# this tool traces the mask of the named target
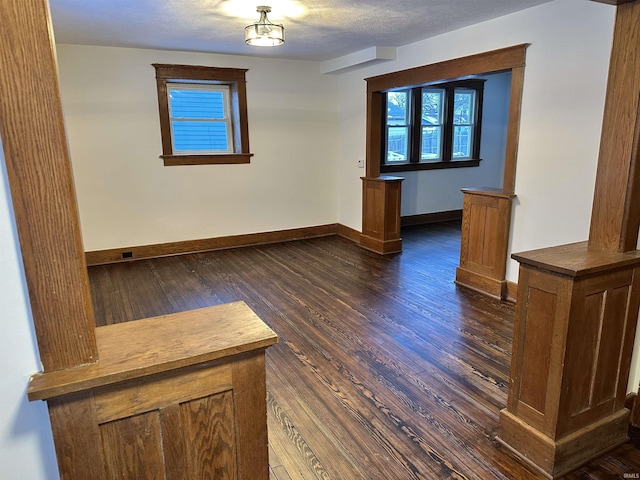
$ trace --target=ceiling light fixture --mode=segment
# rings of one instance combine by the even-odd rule
[[[267,13],[272,11],[270,6],[258,6],[256,10],[260,13],[260,18],[257,23],[252,24],[245,27],[245,40],[246,44],[254,46],[276,46],[284,44],[284,25],[271,23],[267,17]]]

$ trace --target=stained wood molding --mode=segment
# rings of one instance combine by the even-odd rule
[[[387,254],[398,253],[402,251],[402,241],[400,237],[401,224],[400,219],[401,187],[404,178],[392,176],[380,176],[374,178],[362,177],[363,185],[363,210],[361,246],[367,249],[380,254]]]
[[[227,309],[216,321],[212,310],[156,319],[95,329],[70,161],[61,106],[51,22],[47,0],[26,0],[19,2],[0,2],[0,16],[3,20],[0,40],[6,49],[0,57],[0,129],[36,334],[44,371],[35,375],[29,386],[30,399],[46,398],[61,478],[87,479],[120,478],[160,478],[166,471],[171,478],[245,478],[267,480],[269,476],[266,413],[266,384],[264,351],[277,337],[252,313],[247,324],[246,304],[236,324]],[[211,368],[213,375],[202,376],[199,368]],[[217,350],[214,337],[227,343]],[[181,392],[196,394],[197,398],[181,397]],[[245,337],[252,330],[258,338]],[[137,403],[142,397],[152,401]]]
[[[515,194],[515,180],[526,52],[528,43],[451,60],[367,78],[366,149],[366,179],[363,183],[363,246],[379,253],[401,252],[401,239],[384,240],[375,237],[382,235],[385,225],[392,225],[400,213],[401,204],[397,202],[397,211],[387,208],[381,208],[380,200],[372,192],[372,179],[379,177],[381,168],[384,108],[384,92],[393,88],[420,85],[439,80],[457,78],[467,75],[488,73],[507,70],[511,71],[509,107],[503,178],[501,192],[507,196]],[[492,257],[491,262],[496,267],[488,273],[483,269],[477,270],[462,267],[457,275],[457,282],[496,297],[504,298],[507,290],[503,266],[507,260],[507,246],[511,219],[509,214],[502,214],[498,225],[489,226],[494,232],[494,239],[498,239],[501,248],[497,249],[497,254],[503,258]],[[477,227],[466,239],[468,244],[479,244],[485,240],[476,236],[482,229]],[[496,255],[496,251],[492,251],[490,255]],[[379,233],[373,233],[377,228]],[[509,212],[511,207],[509,199]]]
[[[508,302],[516,303],[517,297],[518,287],[518,283],[509,281],[508,280],[506,285],[507,289],[507,295],[505,300],[510,301]]]
[[[372,178],[380,175],[380,168],[383,108],[383,92],[395,87],[418,85],[440,80],[457,78],[467,75],[488,73],[505,70],[511,70],[512,74],[507,139],[503,188],[508,193],[513,193],[515,182],[515,170],[519,129],[521,102],[524,78],[524,71],[527,43],[513,46],[395,72],[367,78],[367,129],[366,176]]]
[[[631,393],[627,394],[624,406],[630,411],[630,424],[636,427],[640,427],[640,401],[638,401],[638,397],[637,393]]]
[[[634,2],[635,0],[590,0],[598,3],[602,3],[612,5],[616,5],[616,6]]]
[[[153,63],[156,73],[159,113],[162,141],[162,158],[165,166],[176,166],[218,164],[238,164],[249,163],[253,154],[249,153],[249,138],[246,87],[246,75],[247,69],[168,64],[159,64]],[[176,155],[174,151],[170,124],[169,103],[167,95],[168,89],[167,84],[172,82],[185,81],[201,81],[217,83],[228,86],[230,99],[231,118],[233,122],[232,134],[233,142],[233,153],[225,154],[216,154]]]
[[[338,224],[337,234],[342,237],[347,239],[355,243],[360,244],[361,242],[361,232],[350,227],[346,226],[342,224]]]
[[[524,54],[527,44],[513,46],[482,53],[394,72],[373,77],[366,78],[368,91],[380,91],[446,79],[451,79],[473,74],[484,73],[510,69],[515,67],[524,66]]]
[[[524,461],[535,467],[548,478],[557,478],[627,440],[629,412],[625,407],[625,397],[640,302],[640,251],[636,250],[640,217],[640,163],[638,159],[640,148],[640,54],[637,47],[640,36],[640,2],[624,3],[617,8],[590,229],[588,241],[511,255],[520,263],[518,295],[507,408],[500,412],[497,439]]]
[[[449,221],[458,220],[462,220],[462,210],[450,210],[450,211],[427,213],[407,216],[401,216],[401,225],[404,226],[421,225],[425,224]]]
[[[142,259],[193,253],[264,244],[306,239],[339,234],[342,231],[342,236],[359,242],[359,235],[349,232],[346,227],[335,224],[324,225],[268,232],[228,236],[194,240],[118,248],[86,252],[87,265],[91,266],[129,261]]]
[[[214,361],[229,356],[266,348],[277,342],[277,335],[262,322],[243,301],[220,305],[101,327],[96,328],[97,341],[103,362],[49,373],[34,374],[29,385],[28,394],[30,400],[42,400],[126,381],[173,370]]]
[[[511,255],[520,263],[518,291],[507,409],[501,410],[497,438],[524,461],[531,464],[549,478],[557,478],[627,440],[629,412],[624,406],[640,296],[640,251],[624,253],[590,249],[586,241]]]
[[[521,112],[522,98],[524,86],[524,66],[512,66],[511,71],[509,109],[506,140],[504,168],[502,190],[506,193],[515,194],[515,185],[517,156],[519,140],[519,132]]]

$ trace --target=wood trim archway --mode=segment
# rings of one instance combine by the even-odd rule
[[[527,43],[505,48],[373,77],[367,78],[367,168],[363,183],[363,216],[361,243],[364,247],[382,254],[400,252],[402,247],[400,235],[401,177],[380,176],[380,160],[382,153],[384,92],[394,88],[421,85],[436,81],[447,81],[466,76],[511,71],[509,108],[502,188],[489,190],[477,189],[465,189],[460,264],[456,272],[456,283],[501,299],[507,296],[506,268],[511,217],[511,206],[514,196],[518,140]],[[482,248],[468,248],[479,244]]]

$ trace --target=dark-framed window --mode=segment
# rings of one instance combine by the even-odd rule
[[[189,165],[249,163],[252,155],[249,151],[248,124],[245,69],[165,64],[153,64],[156,71],[156,76],[162,143],[162,157],[165,165]]]
[[[384,92],[382,96],[383,110],[387,114],[382,116],[382,145],[381,172],[394,172],[412,170],[465,167],[478,166],[480,161],[480,142],[484,80],[474,79],[396,89]]]

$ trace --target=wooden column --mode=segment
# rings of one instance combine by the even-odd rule
[[[0,122],[0,128],[15,216],[41,361],[46,372],[98,361],[87,275],[72,172],[63,119],[58,83],[57,68],[48,9],[47,0],[25,0],[20,2],[0,1],[2,55],[0,55]]]
[[[638,159],[640,124],[640,1],[619,6],[617,11],[602,132],[589,238],[589,245],[594,248],[621,252],[635,250],[640,226],[640,163]]]
[[[456,283],[501,299],[506,297],[507,291],[507,282],[505,277],[512,201],[515,195],[506,193],[499,189],[487,189],[462,189],[464,196],[460,259],[460,264],[456,271]]]
[[[377,177],[362,177],[363,183],[363,230],[361,238],[361,246],[380,254],[399,253],[402,249],[402,241],[400,237],[401,222],[400,218],[401,196],[401,183],[404,179],[400,177],[385,176]]]
[[[520,270],[508,405],[500,414],[498,440],[550,478],[556,478],[627,440],[629,413],[624,404],[640,300],[640,252],[635,250],[640,222],[640,194],[638,156],[640,129],[640,2],[605,0],[618,4],[592,213],[589,241],[512,255],[521,263]]]

